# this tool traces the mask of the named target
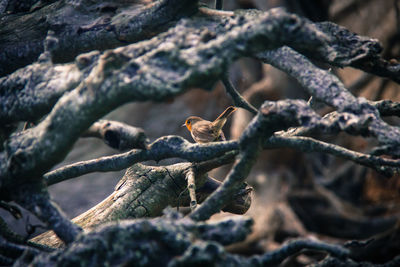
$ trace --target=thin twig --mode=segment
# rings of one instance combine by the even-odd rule
[[[187,187],[189,192],[190,200],[190,207],[192,211],[197,207],[196,193],[195,176],[194,170],[191,168],[190,168],[187,174],[187,182],[188,186]]]
[[[212,159],[223,155],[227,152],[238,149],[239,145],[237,141],[232,141],[218,142],[206,144],[193,144],[178,136],[166,136],[158,139],[151,144],[148,150],[133,150],[123,153],[91,160],[78,162],[68,165],[47,173],[44,176],[47,185],[52,185],[59,182],[93,172],[100,172],[117,171],[125,169],[133,165],[134,163],[152,160],[158,161],[163,159],[177,157],[194,162],[199,162]]]
[[[227,93],[231,96],[235,106],[243,108],[254,114],[254,116],[258,112],[256,108],[243,98],[235,88],[231,81],[230,81],[228,73],[226,73],[222,76],[221,80],[225,87]]]
[[[273,147],[277,148],[284,147],[288,147],[299,150],[303,152],[319,152],[333,155],[342,158],[350,160],[359,164],[373,169],[383,175],[388,176],[393,176],[393,168],[400,168],[400,161],[398,160],[388,159],[353,151],[337,145],[328,143],[308,137],[286,137],[274,136],[269,138],[265,144],[268,147]]]
[[[281,262],[290,256],[295,254],[305,249],[311,250],[315,250],[329,253],[333,256],[340,258],[346,258],[350,255],[350,251],[342,246],[329,244],[318,241],[299,239],[291,241],[279,249],[265,254],[260,256],[254,256],[254,258],[258,259],[262,266],[268,266],[277,265]]]

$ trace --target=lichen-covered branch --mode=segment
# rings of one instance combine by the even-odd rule
[[[173,36],[175,43],[182,43],[189,34],[183,35],[179,25],[156,38],[149,41],[132,45],[103,54],[91,68],[91,72],[76,89],[63,97],[45,120],[37,126],[21,134],[14,136],[8,141],[6,158],[11,162],[7,165],[1,164],[0,166],[10,166],[11,170],[5,169],[0,170],[1,177],[8,176],[9,171],[15,176],[23,176],[29,173],[30,176],[39,176],[63,158],[73,143],[87,127],[98,118],[115,107],[128,101],[139,100],[160,99],[181,93],[188,87],[204,81],[204,75],[209,76],[207,80],[213,81],[222,73],[228,63],[245,53],[250,53],[287,44],[301,51],[307,51],[311,46],[313,51],[333,50],[326,44],[330,37],[325,36],[315,28],[313,24],[278,10],[274,10],[256,17],[252,16],[235,16],[221,23],[232,24],[232,28],[224,34],[224,38],[214,38],[211,30],[192,29],[190,25],[195,21],[186,21],[184,27],[190,32],[197,33],[198,41],[194,47],[187,47],[180,49],[174,46],[167,46],[163,43],[166,36]],[[161,69],[159,62],[166,60],[172,64],[180,63],[168,71],[164,62]],[[142,75],[143,71],[150,68],[154,70],[151,74]],[[92,91],[96,91],[100,98],[93,98]],[[41,157],[34,156],[37,151],[41,151]],[[208,35],[206,42],[202,39],[204,35]],[[120,71],[118,75],[110,75],[116,71]],[[210,29],[216,24],[209,24]],[[252,42],[257,39],[257,46]],[[239,41],[243,46],[236,46]],[[88,116],[80,116],[83,112]],[[43,142],[44,138],[51,142]],[[45,143],[52,143],[50,147]],[[69,118],[75,118],[72,122]]]
[[[234,150],[237,150],[238,146],[237,142],[233,141],[205,144],[194,144],[190,143],[181,137],[175,136],[166,136],[158,139],[151,144],[147,150],[133,150],[120,154],[100,158],[92,160],[74,163],[50,172],[44,175],[47,184],[50,185],[72,178],[93,172],[100,172],[115,171],[125,169],[134,164],[140,162],[151,160],[157,161],[168,158],[177,157],[194,162],[198,162],[212,159],[223,155],[227,152]]]
[[[80,228],[69,220],[58,207],[55,203],[51,201],[46,188],[42,184],[34,183],[25,183],[24,185],[20,185],[15,191],[13,195],[16,202],[34,214],[38,218],[45,223],[48,228],[53,230],[61,240],[67,244],[72,243],[80,232]]]
[[[47,185],[51,185],[92,172],[100,172],[117,171],[122,170],[136,163],[151,160],[159,160],[173,157],[177,157],[194,162],[200,162],[201,168],[208,170],[233,161],[235,156],[239,150],[239,143],[235,141],[221,142],[209,144],[192,144],[177,136],[161,137],[150,145],[148,150],[133,150],[123,153],[91,160],[74,163],[49,172],[44,175]],[[289,131],[266,139],[264,149],[270,148],[289,147],[304,152],[320,152],[330,154],[342,158],[350,160],[373,169],[378,172],[386,176],[391,176],[394,172],[393,168],[400,168],[400,161],[370,155],[346,149],[340,146],[320,141],[309,137],[293,136],[293,132]],[[330,129],[329,133],[333,132],[337,133],[346,128],[333,130],[334,127],[329,127],[328,122],[315,124],[306,129],[318,129],[318,133],[323,132],[323,128]],[[223,159],[219,157],[228,152]],[[345,126],[345,120],[339,118]],[[331,125],[335,125],[335,121],[330,121]],[[210,161],[201,162],[208,159]]]
[[[30,121],[34,122],[43,116],[48,113],[62,95],[67,92],[74,89],[80,82],[84,74],[73,64],[60,65],[56,66],[46,63],[35,63],[17,71],[6,77],[0,78],[0,101],[2,104],[0,107],[0,121],[5,124],[22,121]]]
[[[166,30],[183,17],[194,14],[197,10],[197,1],[189,0],[160,0],[145,6],[125,1],[102,2],[80,1],[56,1],[32,12],[16,17],[12,15],[3,16],[0,26],[0,77],[35,61],[44,50],[43,43],[49,30],[53,30],[57,32],[56,36],[59,40],[59,47],[52,52],[54,62],[66,62],[71,61],[79,54],[94,50],[103,50],[113,48],[146,39]],[[26,27],[26,25],[36,25],[36,27]]]
[[[189,169],[186,175],[187,183],[187,188],[189,193],[190,201],[190,207],[192,211],[197,207],[196,191],[195,174],[193,169]]]
[[[0,3],[0,15],[4,13],[7,7],[9,0],[1,0]]]
[[[304,56],[294,51],[288,47],[283,47],[278,49],[258,54],[259,58],[284,71],[294,78],[315,98],[335,108],[340,112],[347,112],[351,114],[347,115],[337,113],[327,114],[328,120],[335,117],[344,119],[351,127],[347,128],[351,131],[354,130],[359,134],[376,137],[381,144],[389,145],[393,147],[393,155],[396,155],[400,152],[396,148],[400,142],[400,128],[389,125],[380,118],[378,109],[365,99],[353,96],[344,86],[337,77],[328,71],[322,70],[314,65]],[[355,118],[351,120],[344,118],[348,116]],[[337,126],[341,125],[339,118]],[[308,129],[302,129],[301,131],[308,131]],[[354,125],[356,129],[351,129]]]
[[[91,229],[101,224],[108,222],[131,218],[150,217],[159,216],[164,208],[168,206],[176,206],[179,204],[186,206],[190,205],[190,197],[186,194],[181,196],[181,192],[185,190],[187,183],[186,177],[189,171],[195,172],[196,177],[195,184],[198,192],[196,196],[200,203],[221,184],[205,175],[209,169],[204,169],[201,165],[197,166],[190,163],[181,163],[173,165],[158,167],[139,164],[134,165],[128,169],[124,176],[116,186],[114,192],[100,203],[86,212],[73,219],[73,222],[85,229]],[[230,203],[226,203],[224,210],[235,213],[242,214],[247,211],[250,206],[251,201],[250,196],[251,191],[247,185],[242,183],[239,190],[235,193]],[[34,238],[33,241],[48,245],[57,247],[63,245],[51,231]]]
[[[164,217],[151,219],[143,219],[132,221],[123,221],[106,225],[79,237],[74,246],[70,246],[62,250],[40,255],[31,262],[31,266],[56,265],[61,262],[66,265],[77,261],[88,262],[95,265],[107,263],[111,265],[122,264],[133,264],[141,266],[159,265],[182,266],[205,264],[237,266],[264,266],[274,264],[278,264],[288,257],[304,250],[314,250],[329,254],[340,259],[346,259],[351,255],[347,249],[339,245],[331,245],[319,241],[305,240],[294,240],[284,245],[280,249],[259,256],[245,257],[231,254],[225,251],[224,247],[213,240],[218,240],[221,244],[228,245],[243,240],[251,230],[252,221],[247,218],[230,218],[212,223],[195,222],[187,218],[183,218],[178,214],[168,211]]]
[[[281,70],[284,71],[297,80],[310,95],[323,102],[341,111],[352,110],[360,109],[358,104],[355,108],[353,105],[358,103],[358,99],[348,91],[337,77],[328,71],[317,67],[303,55],[288,47],[283,47],[278,49],[265,52],[258,54],[257,57],[266,63],[268,63]]]
[[[256,256],[255,258],[258,258],[260,262],[263,266],[270,265],[275,265],[280,263],[288,257],[297,253],[305,249],[315,250],[329,253],[329,254],[340,259],[344,259],[350,256],[349,250],[341,246],[337,245],[333,245],[325,243],[319,241],[305,240],[293,240],[288,243],[277,250],[263,255],[259,257]]]
[[[274,147],[279,148],[284,147],[288,147],[304,152],[317,152],[329,154],[342,158],[350,160],[361,165],[366,166],[373,169],[379,173],[384,175],[390,177],[394,174],[393,168],[400,168],[400,161],[396,160],[388,159],[370,155],[354,151],[332,144],[324,142],[308,137],[282,137],[277,135],[268,139],[265,145],[268,147]]]
[[[390,176],[398,165],[398,161],[359,153],[309,138],[293,136],[345,131],[350,134],[375,137],[393,155],[400,155],[400,130],[381,120],[380,115],[397,114],[395,103],[385,102],[375,103],[353,96],[334,75],[315,66],[306,57],[317,59],[334,66],[354,66],[398,81],[399,64],[390,65],[380,58],[381,47],[376,40],[359,36],[331,23],[316,24],[280,9],[273,9],[267,12],[248,11],[224,12],[198,7],[198,1],[161,0],[140,8],[129,6],[123,0],[112,3],[97,3],[85,1],[57,1],[13,20],[6,16],[1,23],[6,23],[0,32],[9,30],[22,21],[37,23],[48,36],[45,42],[42,32],[23,50],[20,41],[11,46],[8,40],[0,40],[0,60],[13,63],[0,69],[0,75],[25,66],[0,80],[0,122],[7,126],[0,139],[5,141],[0,153],[0,200],[15,201],[36,215],[66,243],[76,242],[64,250],[36,256],[32,265],[57,264],[58,260],[71,263],[80,257],[79,262],[115,264],[160,264],[169,262],[174,266],[196,263],[221,263],[223,259],[233,265],[257,265],[276,264],[303,249],[321,250],[341,259],[351,256],[346,248],[309,241],[296,241],[268,254],[244,258],[227,253],[217,240],[225,245],[244,239],[249,231],[249,221],[215,225],[193,222],[205,220],[220,210],[236,210],[242,213],[248,209],[251,190],[244,182],[261,150],[269,146],[291,147],[306,151],[319,151],[349,159]],[[142,132],[125,125],[97,120],[124,103],[135,101],[161,101],[181,94],[193,87],[209,88],[220,78],[236,103],[254,113],[255,109],[241,98],[226,76],[226,70],[233,61],[244,56],[256,57],[279,68],[297,79],[313,97],[333,107],[337,110],[321,118],[303,101],[266,102],[246,129],[238,141],[220,142],[204,145],[192,144],[176,136],[162,137],[147,147]],[[93,232],[79,235],[80,229],[68,220],[48,197],[45,182],[49,185],[90,172],[120,170],[132,164],[111,195],[96,206],[74,219],[75,223]],[[138,148],[119,155],[78,163],[46,173],[65,157],[73,145],[82,135],[100,137],[109,145],[120,150]],[[185,219],[170,213],[169,218],[126,222],[95,229],[99,224],[130,218],[158,216],[167,205],[176,206],[187,184],[190,190],[181,203],[195,207],[190,200],[205,201]],[[207,177],[206,171],[236,159],[236,162],[222,185]],[[166,166],[144,166],[137,162],[162,159],[178,157],[192,162]],[[38,122],[32,128],[10,135],[19,121]],[[34,240],[60,246],[53,233],[47,232]],[[69,61],[76,56],[75,62],[57,65],[53,63]],[[276,133],[294,126],[302,127],[282,133]],[[0,261],[8,262],[8,256],[1,255]],[[214,235],[213,228],[227,236]],[[143,40],[160,32],[164,32],[151,39]],[[79,55],[95,48],[101,50]],[[25,67],[40,55],[36,63]],[[122,44],[126,46],[104,51]],[[17,60],[20,54],[26,61]],[[73,19],[66,21],[66,14]],[[50,11],[55,14],[43,16]],[[49,28],[58,34],[49,33]]]
[[[257,114],[257,109],[253,106],[241,96],[232,83],[229,78],[229,74],[227,73],[223,75],[221,79],[223,84],[224,84],[226,92],[231,96],[233,101],[235,104],[235,106],[243,108],[254,114],[254,115]]]
[[[344,260],[348,259],[349,254],[348,250],[339,245],[333,245],[317,241],[305,240],[294,240],[284,245],[275,251],[269,252],[259,256],[245,257],[228,253],[224,250],[222,246],[217,243],[205,242],[198,242],[189,247],[181,257],[177,257],[169,266],[184,266],[200,264],[207,265],[212,264],[218,266],[276,266],[289,257],[307,250],[312,250],[330,254],[334,257]]]
[[[351,32],[345,28],[331,22],[323,22],[315,24],[317,28],[326,34],[335,37],[330,40],[329,45],[334,48],[340,48],[333,52],[324,54],[312,53],[305,53],[306,56],[328,63],[334,66],[342,67],[349,66],[360,69],[368,73],[371,73],[383,77],[389,78],[395,82],[400,83],[399,75],[400,73],[400,65],[398,62],[392,63],[383,59],[379,55],[383,49],[378,40],[366,37],[363,37]]]
[[[11,177],[40,177],[63,158],[80,135],[95,121],[116,107],[130,101],[159,100],[182,93],[191,86],[202,85],[205,77],[210,81],[214,81],[221,75],[228,64],[245,53],[273,48],[287,43],[299,49],[305,49],[323,47],[325,40],[313,26],[295,16],[278,9],[264,14],[257,19],[252,21],[237,17],[229,18],[224,24],[233,26],[222,38],[215,38],[209,30],[193,28],[200,19],[188,20],[154,39],[106,52],[100,56],[88,76],[80,83],[78,87],[61,98],[48,116],[37,126],[10,138],[7,143],[5,156],[0,159],[6,159],[10,163],[0,165],[9,167],[0,169],[0,177],[4,184],[8,184]],[[178,47],[180,43],[193,44],[185,47]],[[314,32],[318,37],[310,38],[310,32]],[[244,46],[236,46],[239,41]],[[170,45],[166,45],[167,36],[169,41]],[[197,42],[192,41],[195,35]],[[40,157],[36,155],[40,150]],[[152,68],[152,72],[146,71]],[[194,36],[187,33],[192,32]]]
[[[125,150],[132,149],[136,148],[145,149],[148,141],[143,129],[131,126],[121,122],[106,120],[99,120],[92,125],[88,130],[83,133],[82,137],[94,137],[102,139],[108,145],[113,148],[120,150]]]
[[[317,115],[311,112],[307,104],[303,101],[288,100],[286,101],[270,102],[266,101],[261,108],[260,112],[250,123],[240,138],[239,142],[240,152],[237,160],[223,183],[203,204],[190,214],[190,217],[195,220],[206,220],[212,215],[218,212],[232,197],[237,189],[238,185],[245,180],[262,148],[263,141],[273,135],[276,131],[288,128],[290,126],[294,126],[311,122],[316,119]]]

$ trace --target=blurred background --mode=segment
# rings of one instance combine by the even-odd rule
[[[255,219],[254,233],[244,242],[229,248],[233,251],[245,254],[260,253],[277,247],[289,237],[313,237],[334,241],[354,239],[365,239],[391,228],[399,216],[400,206],[400,177],[383,178],[374,171],[334,157],[316,153],[306,154],[286,149],[275,149],[262,152],[247,181],[254,189],[252,206],[247,214]],[[356,33],[379,39],[384,48],[383,55],[385,59],[399,59],[400,45],[400,32],[399,1],[385,0],[224,0],[224,10],[255,8],[262,10],[283,6],[289,11],[306,17],[313,21],[332,21]],[[212,121],[229,105],[233,104],[219,81],[211,92],[196,88],[174,99],[160,103],[131,103],[119,108],[106,117],[143,128],[151,141],[166,135],[179,135],[193,142],[188,131],[181,126],[187,116],[195,115]],[[265,100],[274,100],[292,98],[308,99],[309,97],[299,85],[284,73],[268,65],[264,65],[250,58],[243,58],[230,67],[230,78],[244,97],[257,107]],[[72,219],[98,203],[111,193],[124,171],[116,173],[98,173],[87,175],[51,186],[50,191],[52,197]],[[388,99],[399,101],[399,85],[388,80],[376,77],[351,68],[338,69],[332,67],[332,72],[336,74],[353,94],[372,100]],[[76,143],[74,148],[61,165],[118,153],[104,145],[102,141],[91,138],[83,138]],[[341,135],[326,137],[324,140],[358,151],[368,153],[375,140]],[[224,128],[227,139],[237,139],[252,117],[246,110],[237,110]],[[216,179],[223,180],[230,166],[226,166],[213,171],[210,175]],[[304,256],[291,258],[287,264],[306,264],[310,259]],[[26,220],[13,221],[10,217],[12,224],[20,233],[24,233]],[[332,110],[322,105],[317,112],[324,114]],[[384,118],[391,124],[398,125],[398,118]],[[214,219],[227,214],[217,214]],[[213,0],[206,3],[212,6]]]

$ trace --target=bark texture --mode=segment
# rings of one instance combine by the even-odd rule
[[[263,11],[251,10],[222,11],[205,7],[192,0],[120,1],[61,0],[57,1],[12,1],[0,4],[0,101],[0,199],[2,206],[16,216],[20,213],[7,202],[13,201],[34,214],[49,231],[33,239],[16,237],[0,219],[0,264],[21,266],[92,265],[186,266],[190,264],[224,266],[255,266],[276,265],[305,250],[319,251],[319,256],[313,255],[313,262],[323,266],[331,264],[364,264],[363,261],[395,263],[400,249],[390,243],[388,253],[376,248],[392,237],[398,240],[398,218],[394,216],[372,222],[359,215],[355,221],[345,213],[324,232],[312,223],[343,211],[340,201],[319,187],[317,182],[307,183],[299,177],[298,195],[292,193],[288,200],[305,227],[321,233],[334,234],[342,224],[350,224],[349,229],[361,228],[370,231],[356,238],[368,238],[376,234],[381,235],[365,243],[356,241],[345,244],[331,244],[311,239],[298,239],[284,243],[279,249],[245,257],[228,252],[224,247],[244,240],[251,230],[252,220],[244,217],[217,222],[205,222],[220,210],[242,214],[250,208],[252,188],[244,182],[265,149],[288,147],[304,152],[318,152],[353,161],[386,176],[397,174],[400,163],[400,129],[381,117],[399,115],[398,102],[369,100],[353,95],[332,71],[321,68],[321,64],[331,67],[350,67],[400,83],[400,65],[396,60],[387,61],[380,55],[384,48],[376,39],[359,35],[331,22],[315,22],[280,8]],[[210,91],[220,79],[236,106],[243,107],[254,115],[236,140],[193,145],[179,136],[162,136],[150,144],[143,129],[101,118],[127,102],[167,101],[197,87]],[[249,57],[280,69],[296,80],[311,100],[289,99],[277,101],[259,100],[259,108],[246,100],[234,86],[227,71],[234,62],[244,57]],[[123,170],[128,169],[111,194],[100,203],[71,221],[49,197],[48,186],[89,173]],[[78,162],[52,170],[54,166],[62,161],[80,137],[95,137],[122,153],[86,161]],[[376,141],[370,152],[360,152],[326,141],[326,137],[344,133],[362,138],[372,138]],[[308,189],[323,207],[315,208],[323,218],[309,215],[300,207]],[[208,172],[227,163],[234,163],[222,183],[208,177]],[[165,207],[190,206],[191,210],[187,217],[169,210],[160,218]],[[176,164],[163,164],[158,161],[173,158],[189,161]],[[315,100],[329,108],[323,111],[315,109]],[[335,236],[350,238],[355,236],[352,230]],[[26,122],[24,129],[17,128],[20,122]],[[222,1],[217,1],[218,10],[223,6]],[[330,256],[322,261],[321,254]],[[52,252],[52,247],[62,248]]]

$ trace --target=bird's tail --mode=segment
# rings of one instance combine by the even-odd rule
[[[214,120],[213,125],[218,129],[222,129],[222,128],[226,122],[228,116],[230,116],[233,112],[237,110],[237,108],[232,106],[229,106],[218,118]]]

